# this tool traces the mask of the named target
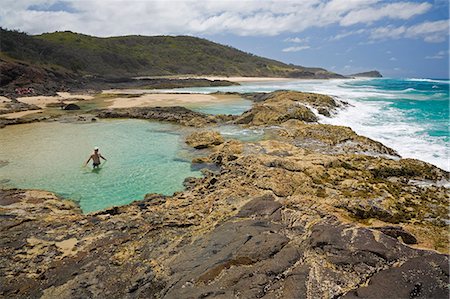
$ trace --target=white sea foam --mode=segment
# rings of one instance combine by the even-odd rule
[[[422,78],[408,78],[404,80],[406,80],[410,81],[425,82],[432,82],[436,83],[449,84],[450,82],[449,80],[430,79]]]
[[[433,164],[446,170],[450,170],[448,158],[448,144],[442,138],[428,136],[426,132],[429,124],[420,123],[410,118],[404,111],[391,107],[392,103],[399,99],[421,100],[442,99],[443,93],[432,93],[428,91],[419,91],[413,88],[408,88],[398,91],[378,89],[366,82],[371,79],[335,79],[331,80],[308,80],[270,81],[259,83],[247,83],[237,86],[210,88],[199,88],[183,89],[183,91],[196,92],[232,91],[237,92],[270,92],[276,90],[294,90],[331,95],[352,105],[340,110],[334,117],[330,118],[319,115],[320,122],[337,125],[342,125],[350,127],[357,133],[378,141],[394,149],[404,158],[416,158]],[[411,78],[407,81],[421,81],[448,84],[449,80],[438,80]]]
[[[339,112],[336,116],[331,118],[321,117],[320,122],[329,124],[349,126],[358,134],[363,135],[380,142],[394,149],[404,158],[416,158],[433,164],[445,170],[450,170],[450,166],[448,160],[448,151],[446,142],[442,139],[428,136],[425,132],[427,128],[426,125],[415,123],[410,120],[400,110],[388,107],[388,103],[379,101],[375,102],[367,102],[348,100],[351,106],[345,108]]]

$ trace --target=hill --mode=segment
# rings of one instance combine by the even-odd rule
[[[350,75],[348,76],[353,77],[360,77],[377,78],[381,78],[383,77],[381,73],[379,71],[373,70],[374,71],[370,71],[358,73]]]
[[[332,78],[341,76],[320,68],[310,68],[286,64],[281,62],[249,54],[231,47],[218,44],[204,39],[187,36],[128,36],[101,38],[65,31],[32,36],[15,31],[1,29],[1,53],[2,57],[12,58],[44,67],[62,68],[81,75],[120,76],[159,76],[189,74],[201,75],[266,76],[304,78]]]

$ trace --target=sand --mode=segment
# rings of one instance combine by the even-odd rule
[[[244,77],[234,76],[230,77],[222,76],[211,76],[207,75],[201,76],[194,76],[182,75],[180,76],[160,76],[162,77],[154,76],[147,76],[135,77],[135,79],[141,79],[148,78],[150,79],[165,78],[187,79],[188,78],[200,79],[217,80],[225,80],[233,82],[254,82],[277,81],[284,81],[293,80],[292,78],[270,77]]]
[[[81,100],[89,100],[93,99],[93,96],[87,95],[73,95],[67,92],[59,92],[58,91],[57,96],[42,96],[22,97],[18,98],[18,101],[29,104],[34,105],[35,105],[41,108],[45,108],[48,104],[60,103],[62,100],[66,104],[70,103],[74,103]]]
[[[257,82],[276,81],[288,81],[293,79],[291,78],[270,77],[224,77],[216,76],[218,77],[212,76],[207,76],[205,77],[197,77],[200,78],[204,78],[210,80],[225,80],[233,82]]]
[[[28,110],[26,111],[14,112],[12,113],[0,114],[0,118],[12,119],[19,118],[20,118],[27,115],[37,113],[41,113],[44,111],[40,110]]]
[[[109,102],[110,104],[109,108],[129,108],[134,107],[157,106],[172,106],[188,104],[201,104],[215,102],[220,101],[235,100],[239,98],[235,96],[219,95],[195,94],[172,94],[163,93],[159,94],[144,94],[138,97],[134,97],[128,98],[121,97],[110,99],[106,99],[105,102]],[[131,92],[134,90],[127,90]]]

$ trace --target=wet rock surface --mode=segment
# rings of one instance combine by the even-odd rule
[[[202,127],[208,124],[216,123],[214,117],[203,113],[195,112],[186,108],[178,106],[174,106],[172,107],[140,107],[130,108],[108,109],[97,111],[97,117],[102,118],[133,118],[155,120],[172,122],[187,126]]]
[[[448,173],[427,163],[411,159],[389,159],[380,154],[389,150],[342,127],[336,128],[289,119],[278,124],[279,128],[266,140],[251,142],[224,140],[221,144],[208,143],[209,148],[196,161],[215,166],[215,171],[205,170],[203,178],[186,179],[187,189],[172,196],[149,194],[141,201],[84,215],[73,202],[59,199],[47,191],[1,190],[0,195],[0,286],[0,297],[85,298],[395,298],[448,298],[448,226],[444,220],[448,217],[448,189],[437,183],[448,179]],[[355,145],[344,150],[338,149],[349,137]],[[361,152],[361,147],[366,147],[379,155],[369,155]],[[306,146],[307,142],[297,142],[305,137],[316,146]],[[201,136],[210,135],[203,130]]]
[[[201,131],[199,132],[195,132],[190,135],[186,138],[186,143],[190,146],[197,149],[201,149],[211,147],[222,144],[224,141],[223,137],[221,136],[219,132],[211,131]]]

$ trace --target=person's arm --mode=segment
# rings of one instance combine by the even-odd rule
[[[101,158],[106,161],[108,159],[104,158],[101,154],[99,155],[100,157]]]
[[[88,164],[92,157],[92,154],[86,162],[85,162],[84,166],[86,166]]]

